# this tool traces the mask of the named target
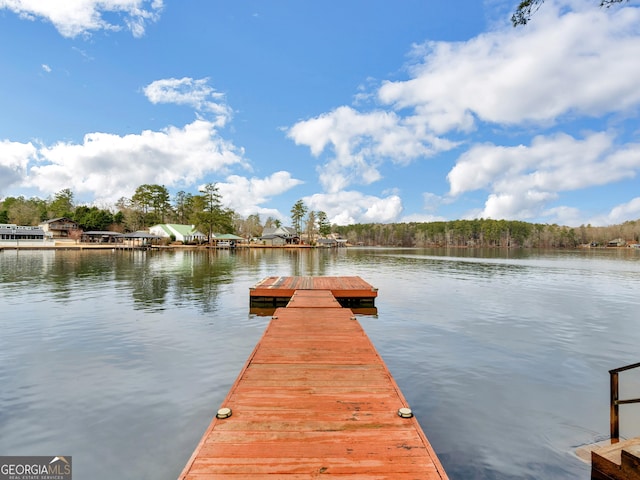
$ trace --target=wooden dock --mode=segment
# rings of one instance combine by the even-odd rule
[[[378,290],[359,277],[355,276],[345,277],[332,277],[326,276],[320,277],[306,276],[277,277],[273,276],[264,279],[249,289],[251,306],[286,306],[295,292],[302,290],[329,290],[343,307],[374,307]]]
[[[608,440],[593,444],[582,446],[576,450],[576,456],[586,463],[591,463],[592,468],[591,473],[591,480],[640,480],[640,437],[626,439],[615,442]]]
[[[258,284],[260,288],[272,288],[277,284],[295,287],[286,308],[278,308],[266,330],[182,472],[179,480],[228,479],[283,479],[295,480],[312,478],[403,479],[443,480],[448,478],[437,457],[386,366],[350,309],[342,307],[331,292],[339,278],[289,277],[283,282],[271,277]],[[359,289],[367,283],[350,277],[339,281]]]

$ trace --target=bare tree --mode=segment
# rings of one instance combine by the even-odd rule
[[[310,210],[307,217],[306,224],[306,228],[307,240],[310,245],[315,245],[315,238],[317,231],[317,222],[316,213],[312,210]]]

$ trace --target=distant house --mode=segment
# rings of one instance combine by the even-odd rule
[[[319,247],[330,248],[343,248],[347,246],[347,239],[337,238],[332,236],[328,238],[319,238],[316,243]]]
[[[290,244],[300,244],[300,238],[293,227],[275,227],[273,228],[264,228],[262,236],[258,239],[266,245],[279,246]]]
[[[77,223],[71,219],[64,217],[56,218],[42,222],[39,226],[44,232],[47,238],[66,238],[73,237],[71,236],[80,229]]]
[[[43,241],[45,237],[45,233],[40,227],[30,226],[19,226],[15,224],[0,224],[0,241]]]
[[[286,243],[284,238],[280,236],[276,235],[263,235],[258,239],[263,245],[270,246],[284,246]]]
[[[331,248],[339,246],[337,240],[330,238],[321,238],[317,240],[317,245],[320,247]]]
[[[616,238],[618,239],[611,240],[607,243],[607,247],[621,247],[626,245],[626,241],[621,238]]]
[[[168,224],[159,224],[149,228],[149,233],[155,236],[163,238],[175,238],[175,240],[185,243],[200,242],[206,241],[207,236],[196,229],[194,225]]]

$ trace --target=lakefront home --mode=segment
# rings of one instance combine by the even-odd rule
[[[281,246],[289,244],[296,244],[300,243],[300,239],[293,227],[275,227],[273,228],[264,228],[262,235],[259,239],[264,245],[277,246]]]
[[[621,238],[617,238],[617,239],[610,240],[607,244],[607,247],[622,247],[626,245],[627,243],[626,241]]]
[[[169,224],[158,224],[149,228],[149,233],[155,236],[163,238],[175,238],[176,241],[180,241],[184,243],[203,242],[207,240],[207,236],[196,229],[195,225]]]
[[[48,220],[39,224],[39,228],[43,230],[47,238],[70,238],[74,232],[78,231],[79,227],[77,222],[65,217],[61,217]]]

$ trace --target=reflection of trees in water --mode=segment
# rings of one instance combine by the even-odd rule
[[[232,273],[236,266],[236,255],[228,251],[206,250],[207,251],[194,251],[184,252],[184,266],[189,268],[189,272],[183,270],[182,274],[175,276],[174,293],[176,302],[181,303],[193,304],[201,307],[205,313],[215,311],[217,306],[221,286],[232,283],[233,279]]]
[[[344,254],[341,249],[332,248],[308,249],[289,249],[288,254],[291,271],[289,275],[294,276],[320,276],[331,275],[331,269],[337,263],[337,259],[343,258]]]
[[[256,282],[269,275],[319,276],[336,274],[336,265],[350,264],[356,267],[363,264],[368,267],[392,260],[400,269],[427,268],[435,272],[456,271],[461,275],[486,276],[509,274],[522,270],[522,266],[489,261],[483,262],[476,257],[467,262],[462,259],[441,258],[447,251],[440,251],[438,256],[429,250],[353,250],[348,253],[339,249],[250,249],[234,251],[208,249],[204,250],[130,251],[60,251],[3,253],[0,284],[10,284],[12,289],[36,288],[50,292],[56,300],[65,301],[72,297],[74,287],[81,285],[84,292],[91,286],[95,289],[118,289],[120,294],[131,295],[137,309],[162,310],[170,302],[178,307],[195,308],[207,313],[215,311],[219,308],[222,287],[231,284],[237,275],[253,278]],[[496,253],[486,253],[485,258],[492,258]]]
[[[132,290],[132,297],[135,303],[143,307],[151,307],[165,305],[166,295],[169,289],[169,279],[151,272],[146,267],[138,271],[138,275],[132,276],[130,282]]]
[[[131,288],[134,302],[143,308],[161,309],[167,302],[186,307],[195,306],[201,308],[205,313],[216,310],[221,286],[232,282],[233,277],[232,273],[236,263],[234,255],[229,252],[221,252],[213,250],[183,251],[171,251],[156,253],[147,252],[126,263],[118,264],[117,278],[127,283]]]
[[[314,249],[308,248],[257,248],[253,249],[241,249],[236,254],[238,267],[242,268],[245,273],[257,282],[267,276],[317,276],[332,275],[333,267],[342,261],[347,254],[346,249],[328,248],[318,248]]]
[[[135,304],[142,308],[160,309],[168,302],[201,308],[206,312],[215,311],[221,286],[232,282],[237,259],[233,252],[212,250],[152,252],[130,251],[73,251],[17,252],[13,255],[3,254],[0,272],[0,285],[7,285],[17,291],[35,287],[50,292],[56,300],[71,299],[74,287],[80,284],[85,292],[92,284],[96,288],[114,288],[130,292]]]
[[[56,299],[65,299],[69,298],[75,285],[81,282],[85,285],[89,283],[99,284],[112,277],[115,255],[110,251],[89,252],[77,251],[56,251],[34,252],[29,251],[25,252],[16,252],[16,256],[4,256],[0,273],[0,284],[9,283],[15,287],[19,285],[32,287],[36,284],[40,288],[49,290]]]
[[[38,280],[42,276],[43,270],[43,257],[40,255],[34,255],[33,252],[23,252],[17,251],[13,252],[7,251],[1,254],[2,266],[0,269],[0,284],[16,285],[22,282]]]
[[[121,289],[130,289],[134,304],[143,308],[151,308],[165,303],[165,299],[168,288],[168,280],[156,272],[151,261],[153,255],[147,252],[137,251],[123,251],[118,254],[115,264],[115,269],[114,276],[116,283],[116,288]]]

